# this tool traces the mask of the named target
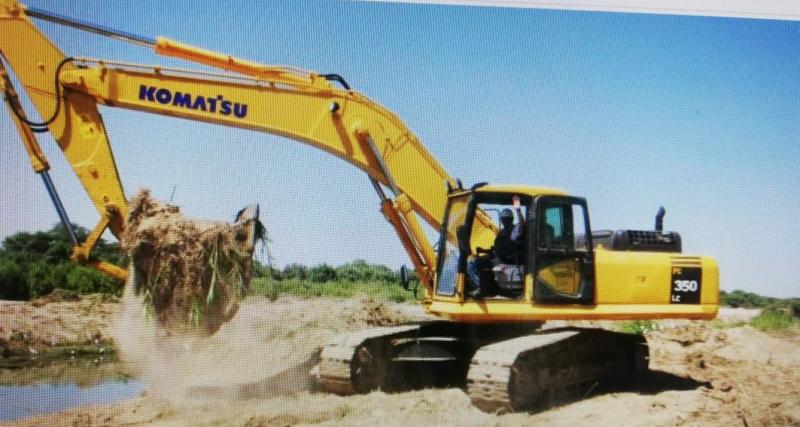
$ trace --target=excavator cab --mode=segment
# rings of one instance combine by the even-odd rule
[[[716,314],[718,299],[718,268],[713,258],[680,253],[680,236],[674,232],[663,232],[658,221],[655,230],[591,230],[587,204],[584,198],[571,196],[560,190],[542,187],[477,185],[470,189],[459,189],[449,192],[438,248],[437,268],[432,295],[425,302],[427,311],[453,320],[467,322],[520,322],[565,319],[710,318]],[[503,228],[497,222],[498,211],[510,207],[514,196],[520,199],[523,235],[520,240],[522,247],[516,251],[518,262],[498,263],[494,253],[494,241]],[[475,293],[476,283],[480,284],[480,293]]]
[[[467,300],[477,297],[477,289],[481,289],[480,298],[495,300],[517,300],[532,299],[535,304],[594,304],[594,262],[588,212],[585,199],[567,196],[553,191],[520,187],[497,187],[481,186],[470,190],[451,194],[442,227],[443,237],[440,241],[436,296],[445,298],[461,296]],[[506,209],[514,209],[514,220],[508,233],[514,233],[513,248],[505,247],[505,257],[499,253],[498,236],[503,228],[500,222],[500,213]],[[513,207],[512,200],[516,197],[520,202],[519,211]]]

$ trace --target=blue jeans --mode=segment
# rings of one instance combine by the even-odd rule
[[[482,292],[480,280],[480,276],[478,262],[478,258],[473,258],[468,261],[466,273],[468,278],[472,284],[471,290],[477,290],[478,292]]]

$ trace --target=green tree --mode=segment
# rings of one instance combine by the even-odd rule
[[[0,299],[17,300],[27,300],[30,296],[24,272],[18,263],[4,256],[0,256]]]
[[[762,308],[770,305],[776,303],[779,299],[764,296],[740,290],[735,290],[731,292],[720,291],[720,295],[722,304],[732,307],[755,308]]]
[[[3,253],[18,262],[29,262],[39,260],[50,263],[62,262],[69,259],[72,244],[68,235],[61,225],[57,224],[49,230],[32,233],[23,232],[17,233],[6,238],[3,243]],[[86,228],[74,225],[75,232],[79,240],[84,240],[87,234]]]
[[[289,279],[306,280],[308,277],[308,267],[300,264],[293,263],[285,266],[282,273],[282,279]]]
[[[399,281],[399,277],[397,273],[382,265],[370,264],[363,260],[356,260],[352,262],[344,264],[336,268],[336,272],[338,280],[350,282],[372,282],[376,281],[385,282],[395,282]]]
[[[317,283],[321,283],[332,282],[337,280],[336,270],[332,267],[326,264],[322,264],[312,267],[309,271],[309,280]]]
[[[53,265],[43,261],[35,261],[24,265],[26,272],[26,279],[29,292],[31,298],[37,298],[49,294],[54,288],[64,288],[66,283],[66,277],[71,266],[63,262]]]
[[[66,288],[79,293],[96,293],[119,294],[122,290],[117,281],[93,269],[79,266],[75,266],[69,270],[66,276]]]
[[[34,298],[49,294],[54,288],[65,288],[79,293],[96,292],[106,292],[120,294],[122,286],[119,282],[91,269],[77,265],[69,260],[72,252],[72,243],[62,225],[58,224],[46,231],[39,231],[34,233],[20,232],[7,237],[0,248],[0,287],[0,299],[17,299]],[[125,265],[125,256],[120,250],[118,244],[99,239],[92,253],[93,258],[121,265]],[[84,227],[74,226],[79,241],[84,241],[88,233]]]

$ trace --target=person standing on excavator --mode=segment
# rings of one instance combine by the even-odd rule
[[[511,209],[505,208],[500,213],[500,220],[502,227],[495,239],[493,248],[494,260],[494,264],[506,264],[519,265],[523,263],[523,259],[520,248],[521,240],[524,235],[524,227],[525,223],[524,216],[521,209],[520,198],[515,194],[512,199],[513,207],[517,214],[518,219],[518,223],[514,225],[514,215]],[[477,257],[470,260],[467,267],[467,273],[469,278],[473,285],[470,295],[474,298],[482,298],[485,294],[486,290],[480,279],[481,258]]]

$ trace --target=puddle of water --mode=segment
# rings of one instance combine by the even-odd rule
[[[107,380],[91,386],[80,386],[73,382],[58,384],[43,384],[19,386],[10,386],[0,385],[0,421],[6,421],[18,419],[35,415],[62,411],[76,406],[96,404],[106,404],[138,396],[146,388],[144,383],[134,380]]]

